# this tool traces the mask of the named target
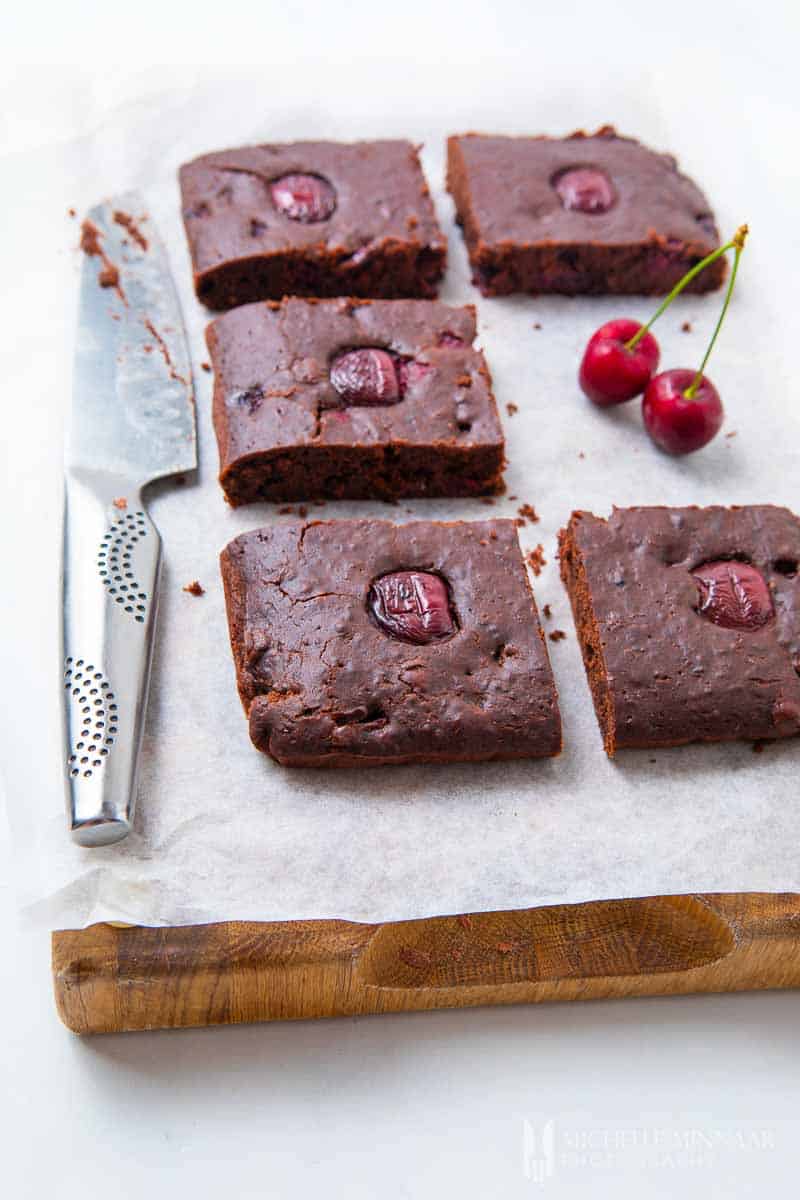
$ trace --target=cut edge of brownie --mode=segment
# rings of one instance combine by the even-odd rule
[[[561,529],[558,536],[560,574],[569,597],[585,669],[606,753],[611,759],[615,756],[617,747],[614,705],[608,681],[608,673],[603,651],[601,633],[595,617],[585,566],[575,538],[575,527],[582,517],[581,511],[574,511],[566,528]]]
[[[242,458],[220,472],[218,478],[227,502],[234,508],[257,502],[288,503],[327,500],[377,500],[387,502],[401,499],[482,497],[502,494],[505,489],[503,474],[506,461],[502,446],[452,448],[446,443],[414,446],[406,441],[391,444],[354,448],[305,445],[294,448],[282,447],[255,452],[246,459]]]
[[[223,312],[245,304],[266,300],[278,300],[287,295],[323,298],[332,298],[348,295],[359,298],[412,299],[436,299],[446,262],[446,244],[406,243],[387,239],[376,252],[355,266],[347,267],[348,256],[330,252],[324,257],[313,258],[296,251],[279,251],[232,259],[215,267],[193,272],[196,296],[210,311]]]

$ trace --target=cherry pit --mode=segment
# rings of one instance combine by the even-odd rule
[[[594,333],[587,344],[579,370],[579,382],[582,390],[597,407],[608,408],[642,395],[642,414],[646,430],[657,446],[670,455],[682,455],[700,449],[713,439],[723,423],[723,406],[718,392],[704,371],[728,309],[748,228],[743,224],[731,240],[701,260],[684,275],[645,325],[629,318],[620,318],[607,322]],[[660,357],[660,348],[650,329],[681,291],[706,267],[732,248],[734,261],[720,317],[698,370],[679,368],[656,373]]]

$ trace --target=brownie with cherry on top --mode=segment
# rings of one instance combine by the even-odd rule
[[[466,241],[475,284],[486,297],[519,292],[577,294],[659,294],[669,292],[687,270],[720,245],[715,219],[704,193],[679,171],[674,157],[652,151],[635,140],[618,135],[610,125],[590,135],[579,131],[565,138],[492,136],[473,133],[448,138],[447,182]],[[719,287],[726,274],[722,258],[697,275],[686,291],[703,292]]]
[[[446,239],[439,227],[416,147],[404,140],[345,143],[312,141],[244,147],[204,155],[179,168],[183,217],[191,255],[197,297],[210,308],[220,310],[262,299],[279,299],[285,295],[392,297],[435,297],[446,259]]]
[[[238,688],[254,745],[285,766],[352,766],[546,757],[561,751],[561,727],[556,687],[513,520],[393,523],[376,519],[280,523],[236,537],[220,556]]]
[[[618,749],[663,747],[698,741],[777,739],[800,734],[800,519],[786,508],[757,505],[740,507],[616,508],[608,520],[577,511],[560,535],[561,574],[570,598],[585,666],[607,754],[612,757]]]
[[[487,364],[481,351],[473,346],[477,331],[474,307],[453,307],[431,301],[316,300],[294,298],[240,307],[215,319],[206,332],[214,373],[213,417],[220,457],[220,482],[232,506],[257,501],[470,496],[498,492],[502,487],[504,440]]]

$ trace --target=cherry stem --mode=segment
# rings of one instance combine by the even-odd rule
[[[737,252],[732,275],[731,285],[737,268],[739,256],[748,232],[748,228],[746,224],[739,227],[734,236],[729,242],[718,248],[692,267],[681,279],[669,293],[648,322],[638,330],[625,344],[626,349],[633,350],[672,302],[697,275],[709,265],[733,248]],[[725,306],[730,298],[730,284]]]
[[[729,282],[721,312],[715,329],[697,373],[689,386],[684,393],[685,398],[692,401],[702,381],[704,369],[708,361],[721,328],[731,299],[744,242],[747,232],[747,227],[743,226],[734,239],[735,253],[734,261]]]

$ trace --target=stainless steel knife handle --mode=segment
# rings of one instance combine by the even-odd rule
[[[86,847],[107,845],[125,838],[132,826],[137,786],[137,767],[147,700],[156,617],[161,555],[161,538],[144,509],[139,490],[97,473],[72,473],[67,476],[64,519],[63,574],[63,673],[64,755],[69,826],[73,840]]]

